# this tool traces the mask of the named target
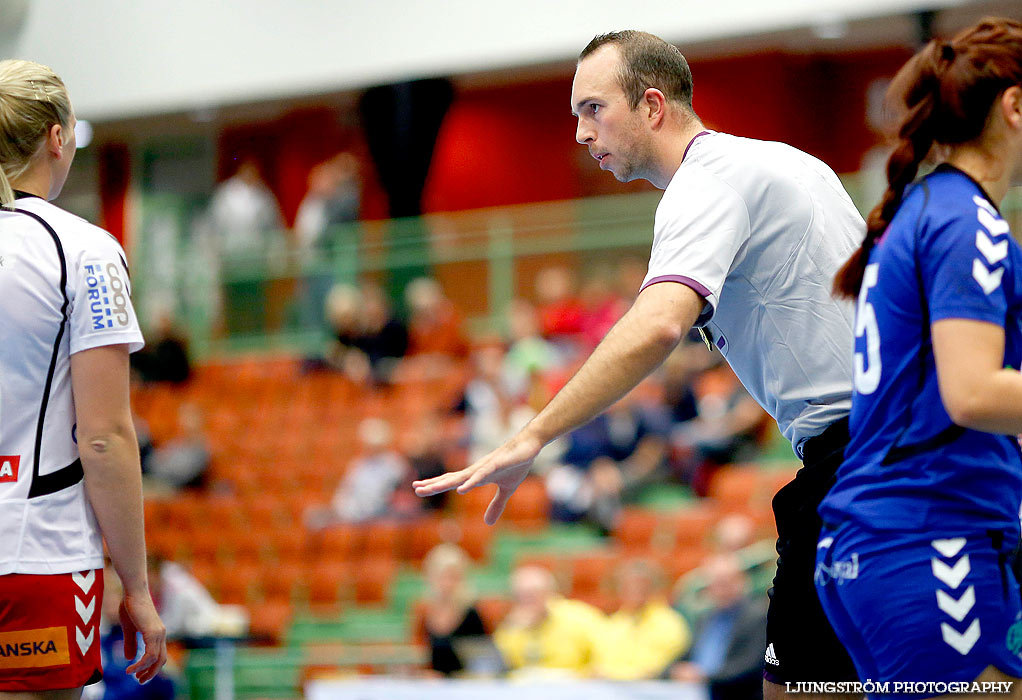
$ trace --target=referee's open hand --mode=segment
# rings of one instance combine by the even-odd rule
[[[463,494],[477,487],[489,484],[496,484],[498,488],[484,515],[484,521],[491,526],[498,520],[511,496],[527,475],[532,463],[544,445],[540,440],[523,431],[494,451],[462,470],[451,472],[432,478],[413,482],[415,493],[421,497],[428,497],[454,489]]]
[[[144,654],[139,660],[127,667],[126,672],[134,675],[138,683],[144,683],[155,677],[167,661],[166,630],[156,610],[148,591],[142,594],[134,595],[126,593],[120,607],[119,614],[124,634],[124,650],[125,658],[132,659],[137,655],[137,639],[136,632],[141,632],[144,645]]]

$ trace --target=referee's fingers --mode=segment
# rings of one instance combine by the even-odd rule
[[[508,489],[502,486],[498,486],[497,492],[491,501],[484,515],[484,522],[488,525],[494,525],[502,514],[514,490],[515,489]]]
[[[421,497],[426,497],[436,495],[453,489],[464,483],[467,477],[466,470],[461,470],[453,472],[449,472],[439,476],[428,479],[413,481],[412,485],[416,494]]]

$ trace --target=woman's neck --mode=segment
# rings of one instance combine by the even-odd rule
[[[45,200],[49,199],[50,182],[51,178],[49,173],[46,169],[38,167],[32,167],[16,179],[11,180],[11,185],[14,190],[37,196]]]
[[[1017,165],[1012,157],[1007,155],[999,155],[1011,149],[992,148],[971,143],[951,147],[945,162],[966,173],[978,183],[998,206],[1005,196],[1010,186],[1013,173]]]

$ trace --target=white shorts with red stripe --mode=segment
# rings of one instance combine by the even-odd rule
[[[12,574],[0,576],[0,691],[34,691],[76,688],[101,680],[102,675],[99,630],[103,593],[103,570],[89,570],[83,572],[49,575]]]

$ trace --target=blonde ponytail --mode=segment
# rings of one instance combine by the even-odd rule
[[[68,138],[72,130],[73,112],[65,85],[51,69],[38,63],[21,60],[2,60],[0,64],[0,206],[10,208],[15,200],[12,183],[27,171],[52,126],[59,124]]]

